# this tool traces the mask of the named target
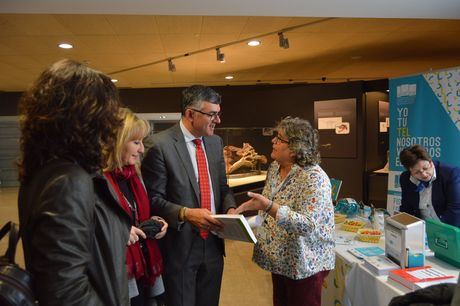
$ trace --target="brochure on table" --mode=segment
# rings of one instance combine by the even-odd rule
[[[385,251],[381,248],[377,246],[372,246],[374,247],[362,247],[352,248],[347,251],[349,252],[359,259],[363,259],[366,257],[376,256],[380,255],[384,255]]]
[[[389,272],[393,270],[400,269],[400,267],[384,255],[378,255],[380,256],[376,256],[366,257],[364,259],[364,266],[369,269],[369,270],[375,274],[380,275],[388,275]]]
[[[442,272],[430,266],[425,266],[423,267],[418,267],[414,268],[402,269],[393,270],[389,272],[389,279],[397,282],[412,290],[415,290],[428,287],[429,286],[441,283],[457,283],[457,277]]]

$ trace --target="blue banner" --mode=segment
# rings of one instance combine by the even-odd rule
[[[419,144],[425,147],[433,159],[442,161],[452,165],[460,166],[460,68],[454,68],[406,77],[391,79],[389,83],[390,95],[390,140],[389,169],[387,207],[392,214],[400,206],[401,191],[399,185],[399,175],[404,169],[399,160],[399,154],[401,150],[415,144]]]

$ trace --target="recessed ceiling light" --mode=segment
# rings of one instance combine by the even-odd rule
[[[253,41],[249,41],[247,44],[250,46],[258,46],[262,43],[258,40],[251,40]]]
[[[232,75],[227,75],[229,76],[225,76],[225,79],[230,80],[234,78]]]
[[[119,81],[116,79],[112,79],[110,80],[114,83],[117,83]]]
[[[58,45],[59,48],[66,49],[72,49],[73,47],[73,45],[71,44],[66,43],[62,43]]]

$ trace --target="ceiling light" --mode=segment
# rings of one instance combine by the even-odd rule
[[[168,59],[168,70],[171,72],[175,72],[176,70],[175,64],[172,61],[172,59]]]
[[[253,41],[249,41],[247,44],[250,46],[258,46],[262,43],[258,40],[251,40]]]
[[[62,43],[58,45],[59,48],[66,49],[72,49],[73,47],[73,45],[71,44],[66,43]]]
[[[112,79],[110,80],[114,83],[117,83],[119,81],[116,79]]]
[[[234,78],[232,75],[227,75],[229,76],[225,76],[225,79],[230,80]]]
[[[220,48],[216,48],[216,57],[219,62],[224,63],[225,63],[225,54],[223,53],[221,53]]]
[[[279,32],[278,34],[279,38],[279,47],[286,49],[290,48],[289,47],[289,43],[288,38],[285,38],[283,32]]]

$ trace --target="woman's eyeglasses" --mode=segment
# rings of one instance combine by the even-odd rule
[[[289,140],[284,139],[281,137],[280,137],[278,132],[276,131],[274,131],[275,144],[276,143],[280,143],[278,142],[289,144]]]

